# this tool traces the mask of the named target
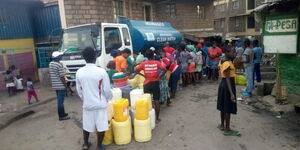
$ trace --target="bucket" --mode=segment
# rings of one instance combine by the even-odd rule
[[[113,80],[115,87],[119,87],[117,88],[122,87],[129,85],[128,84],[127,82],[128,78],[129,77],[124,77],[126,78],[117,79],[113,79]]]

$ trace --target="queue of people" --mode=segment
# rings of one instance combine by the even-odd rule
[[[90,145],[88,141],[90,132],[97,131],[97,148],[103,149],[102,141],[105,132],[108,128],[106,107],[108,101],[111,97],[111,88],[115,85],[111,77],[118,72],[123,72],[133,79],[136,75],[144,78],[143,89],[145,93],[150,93],[153,97],[157,123],[161,122],[160,113],[160,105],[165,104],[170,107],[172,99],[176,97],[176,92],[180,84],[183,87],[198,83],[205,78],[214,82],[221,78],[218,91],[218,95],[217,108],[220,112],[221,122],[217,127],[223,132],[225,136],[237,136],[241,133],[230,128],[230,115],[237,113],[235,78],[235,74],[240,72],[236,72],[236,68],[241,69],[238,71],[245,71],[247,82],[247,86],[246,90],[242,92],[242,96],[251,96],[255,79],[259,82],[261,82],[259,68],[261,53],[261,48],[258,47],[258,41],[254,40],[255,52],[252,48],[252,43],[248,39],[243,42],[237,41],[235,44],[220,46],[214,41],[213,44],[207,43],[202,43],[195,46],[191,44],[182,44],[175,48],[166,43],[164,48],[156,50],[154,47],[149,48],[142,56],[141,54],[134,59],[129,49],[120,50],[112,50],[111,55],[114,59],[107,64],[108,71],[95,66],[96,54],[93,48],[85,48],[82,53],[87,65],[79,69],[76,74],[76,87],[78,94],[83,101],[83,134],[84,140],[83,149],[88,149]],[[52,81],[52,86],[56,91],[58,103],[58,112],[59,120],[66,120],[70,119],[63,106],[65,93],[68,88],[65,82],[63,69],[59,61],[62,53],[53,53],[53,60],[50,64],[50,74]],[[254,78],[254,67],[256,74],[256,78]]]

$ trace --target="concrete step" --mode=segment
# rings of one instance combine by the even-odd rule
[[[277,76],[276,72],[261,72],[261,78],[263,81],[266,80],[276,80],[276,74]]]
[[[262,96],[269,95],[272,93],[273,88],[275,84],[275,79],[274,81],[268,80],[266,81],[264,81],[256,84],[256,90],[257,90],[256,92],[258,96]]]
[[[276,68],[274,67],[262,67],[260,68],[261,72],[276,72]]]

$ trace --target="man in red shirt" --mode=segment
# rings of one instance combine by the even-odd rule
[[[163,48],[164,52],[172,55],[175,51],[175,50],[172,46],[171,48],[168,42],[164,45],[166,46]]]
[[[212,74],[211,75],[212,80],[217,80],[218,78],[218,73],[217,73],[219,61],[220,59],[221,54],[222,56],[222,50],[218,47],[217,46],[216,42],[214,42],[213,45],[213,47],[209,48],[208,53],[209,58],[210,56],[210,64],[209,64],[211,71]]]
[[[153,60],[154,58],[154,52],[151,50],[147,50],[145,54],[145,55],[148,59],[148,60],[143,62],[135,68],[137,74],[140,74],[140,71],[144,70],[144,74],[143,76],[145,77],[144,86],[144,93],[149,93],[153,95],[153,98],[155,102],[156,121],[157,123],[160,122],[159,114],[160,110],[160,103],[159,98],[160,100],[160,94],[159,81],[164,75],[166,71],[166,70],[163,66],[159,61]]]

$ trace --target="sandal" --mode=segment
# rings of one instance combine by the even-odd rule
[[[91,144],[89,141],[88,145],[83,144],[82,146],[82,150],[88,150],[90,148]]]
[[[171,101],[167,101],[166,105],[169,106],[171,106],[169,105],[173,102]]]
[[[239,131],[235,131],[231,130],[232,131],[224,132],[223,135],[226,136],[240,136],[241,135]]]
[[[224,131],[224,127],[220,124],[218,124],[217,128],[222,131]]]

